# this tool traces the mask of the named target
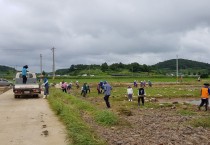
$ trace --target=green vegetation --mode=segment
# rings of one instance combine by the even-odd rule
[[[64,93],[57,89],[52,88],[50,97],[48,99],[53,109],[54,111],[55,109],[56,114],[60,116],[64,123],[66,124],[68,132],[68,136],[72,139],[73,144],[77,145],[102,145],[106,143],[98,137],[94,132],[88,125],[85,120],[92,120],[96,122],[100,125],[110,126],[113,125],[117,125],[119,120],[117,116],[111,112],[107,110],[100,110],[90,103],[86,101],[71,95],[67,94]]]
[[[103,111],[99,111],[95,114],[95,118],[98,123],[104,125],[109,126],[118,124],[119,120],[116,115],[109,111],[105,110]]]
[[[7,66],[1,66],[0,64],[0,79],[1,77],[6,78],[13,77],[16,71],[15,69]]]
[[[197,81],[197,77],[192,77],[189,75],[193,74],[200,75],[209,73],[209,64],[207,64],[196,62],[192,65],[190,60],[179,60],[180,68],[181,68],[180,73],[184,74],[182,80],[175,78],[177,76],[167,75],[175,72],[175,60],[166,61],[153,66],[139,65],[138,63],[134,63],[127,65],[121,63],[117,63],[110,65],[104,63],[101,65],[73,65],[68,69],[57,70],[56,74],[67,75],[58,77],[53,81],[50,77],[48,82],[56,84],[64,81],[68,83],[73,82],[73,88],[71,91],[71,95],[64,93],[57,89],[51,87],[50,96],[48,100],[52,108],[64,123],[65,123],[69,140],[72,144],[79,145],[104,145],[107,143],[102,139],[100,138],[91,125],[95,125],[101,128],[109,128],[113,126],[133,126],[127,121],[124,120],[118,115],[129,116],[135,115],[134,109],[138,110],[137,97],[138,88],[133,88],[134,91],[133,102],[129,102],[127,96],[126,92],[128,85],[133,86],[133,81],[136,80],[139,87],[140,81],[149,80],[153,83],[153,87],[145,87],[147,101],[144,106],[140,106],[140,110],[166,109],[174,109],[174,114],[184,116],[186,117],[193,116],[190,122],[184,122],[195,127],[210,127],[210,118],[206,117],[204,112],[200,113],[195,110],[193,105],[185,105],[185,109],[180,103],[176,104],[156,102],[150,101],[155,98],[159,100],[168,100],[188,98],[200,98],[200,89],[204,82],[210,82],[208,75],[201,79],[201,81]],[[111,110],[105,109],[105,103],[103,99],[103,94],[98,94],[96,88],[98,83],[105,80],[108,81],[113,88],[111,96],[110,95]],[[91,93],[88,93],[86,99],[80,96],[81,87],[85,81],[90,85]],[[80,86],[79,90],[75,88],[75,82],[79,81]],[[87,74],[87,76],[80,76],[83,74]],[[10,69],[8,74],[12,74]],[[200,114],[205,116],[200,118]],[[91,73],[95,76],[90,76]]]
[[[160,62],[154,65],[138,64],[140,63],[135,62],[128,64],[118,63],[114,63],[109,65],[105,62],[100,65],[94,64],[89,65],[79,64],[76,65],[72,64],[69,68],[65,68],[56,70],[56,75],[67,76],[76,76],[81,77],[82,75],[86,75],[89,77],[93,76],[96,77],[118,76],[133,77],[160,77],[171,76],[176,77],[176,59],[172,59],[162,62]],[[196,77],[201,76],[201,78],[208,78],[208,76],[210,72],[210,64],[189,60],[183,59],[179,59],[179,76],[184,76],[184,78],[189,77]],[[0,66],[0,75],[10,77],[14,76],[14,74],[16,70],[13,68],[4,66]],[[50,72],[46,74],[53,74]]]
[[[183,116],[192,116],[196,114],[194,111],[190,110],[185,110],[181,109],[177,111],[177,113]]]
[[[116,63],[109,65],[106,62],[100,65],[85,65],[81,64],[75,65],[71,65],[69,68],[57,70],[56,74],[62,75],[66,75],[75,76],[86,74],[89,76],[91,75],[102,76],[142,76],[167,75],[172,76],[170,75],[176,76],[176,59],[172,59],[162,62],[160,62],[154,65],[150,66],[149,66],[145,64],[140,64],[136,62],[130,64]],[[202,77],[207,77],[210,72],[210,64],[189,60],[183,59],[179,59],[179,75],[190,76],[194,76],[199,75]]]
[[[205,74],[209,74],[210,72],[210,64],[207,63],[199,62],[191,60],[182,59],[178,59],[179,66],[179,70],[180,74],[187,75],[198,75],[205,76]],[[160,62],[155,65],[151,66],[152,67],[157,68],[155,69],[164,74],[169,73],[177,74],[176,73],[176,59],[170,59],[172,60],[163,61],[165,62]]]
[[[91,92],[87,94],[87,97],[83,98],[80,93],[81,93],[81,88],[77,89],[74,83],[70,94],[63,93],[60,89],[51,88],[50,94],[49,101],[52,107],[56,114],[60,116],[61,120],[66,124],[68,132],[68,136],[71,140],[72,144],[106,144],[104,140],[97,136],[97,132],[94,131],[91,125],[96,125],[102,128],[107,128],[114,126],[133,127],[128,121],[123,120],[123,117],[118,116],[129,116],[136,115],[136,110],[138,109],[137,100],[137,94],[138,88],[133,88],[134,92],[133,102],[129,102],[127,96],[126,92],[128,85],[133,85],[134,77],[108,77],[106,78],[113,88],[111,96],[110,95],[111,110],[105,109],[106,107],[105,103],[103,99],[104,94],[97,94],[96,86],[99,81],[104,79],[94,78],[92,79],[83,77],[85,78],[79,78],[80,88],[84,82],[88,82],[90,86]],[[168,110],[173,109],[173,114],[181,116],[194,116],[194,120],[191,119],[192,122],[183,122],[188,125],[208,127],[208,120],[203,118],[201,122],[197,119],[200,113],[195,110],[195,106],[187,104],[183,105],[180,103],[175,104],[169,103],[163,103],[154,101],[150,101],[154,98],[157,98],[159,100],[163,99],[168,100],[187,98],[200,98],[200,89],[204,81],[209,81],[209,79],[202,80],[202,82],[198,82],[198,81],[192,78],[184,78],[182,82],[177,83],[171,82],[176,80],[173,78],[165,78],[162,77],[158,78],[151,78],[157,81],[152,87],[145,87],[147,101],[144,106],[140,106],[139,110],[154,110],[159,109]],[[70,79],[69,78],[64,80],[68,82],[78,80],[78,78]],[[56,79],[52,82],[59,83],[63,79]],[[141,78],[137,78],[140,80]],[[50,78],[50,82],[52,81]]]
[[[195,127],[201,127],[199,126],[206,128],[210,128],[210,117],[208,116],[204,117],[197,118],[191,121],[190,124]]]

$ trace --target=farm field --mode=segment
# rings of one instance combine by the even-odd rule
[[[112,79],[105,79],[110,83],[113,88],[112,93],[110,97],[111,109],[107,109],[103,98],[103,94],[97,94],[96,86],[100,79],[91,80],[87,79],[64,80],[67,82],[79,80],[80,88],[85,81],[90,85],[91,90],[86,97],[81,97],[81,89],[75,89],[74,83],[70,94],[62,92],[59,88],[51,88],[51,93],[48,99],[49,102],[56,113],[67,126],[69,138],[76,144],[107,144],[111,145],[115,144],[119,145],[164,144],[210,144],[210,119],[209,117],[210,111],[204,111],[203,107],[201,111],[198,111],[197,105],[190,104],[189,101],[194,100],[200,100],[200,90],[204,82],[208,82],[208,80],[203,80],[199,82],[192,78],[182,82],[177,83],[173,80],[167,81],[163,78],[154,80],[150,79],[153,83],[152,87],[146,86],[145,90],[146,92],[146,102],[144,106],[137,107],[137,88],[133,87],[133,79],[122,79],[116,80]],[[132,102],[129,102],[127,98],[126,91],[128,85],[132,85],[134,92],[134,97]],[[57,84],[63,80],[55,80]]]
[[[49,79],[52,83],[56,83],[64,81],[67,82],[74,82],[79,81],[81,83],[87,82],[88,83],[98,83],[99,81],[103,81],[105,80],[109,82],[116,83],[133,83],[134,80],[138,81],[136,82],[145,81],[143,80],[147,81],[149,80],[153,82],[154,83],[176,83],[178,80],[179,82],[181,81],[179,77],[177,81],[177,78],[175,77],[156,76],[134,77],[122,77],[124,76],[118,77],[114,77],[108,76],[100,77],[94,76],[96,77],[92,77],[86,76],[88,77],[56,77],[55,80],[52,80],[50,77]],[[197,77],[188,77],[184,78],[183,76],[182,81],[182,83],[194,83],[199,84],[199,82],[197,82]],[[203,82],[210,81],[210,78],[206,78],[201,80],[201,84]]]

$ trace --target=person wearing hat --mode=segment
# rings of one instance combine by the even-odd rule
[[[23,84],[26,84],[27,80],[26,74],[27,76],[27,71],[28,65],[25,65],[24,67],[23,65],[22,72]]]
[[[46,76],[42,76],[43,79],[44,77],[44,81],[42,85],[43,85],[45,89],[44,90],[44,96],[43,97],[44,99],[48,97],[49,93],[49,85],[48,80]]]
[[[198,107],[199,111],[200,109],[203,105],[205,105],[205,110],[206,112],[208,108],[209,100],[208,99],[210,94],[209,83],[204,83],[204,85],[201,89],[201,103]]]

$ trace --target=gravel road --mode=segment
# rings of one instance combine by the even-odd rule
[[[26,98],[14,99],[12,90],[10,90],[0,95],[0,118],[1,116],[0,123],[0,144],[5,145],[67,145],[65,127],[58,119],[50,108],[48,103],[46,99],[38,98]]]

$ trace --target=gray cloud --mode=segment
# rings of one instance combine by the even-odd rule
[[[23,65],[28,64],[31,71],[40,72],[40,53],[43,57],[43,69],[47,71],[52,71],[52,53],[51,48],[55,47],[56,68],[67,68],[72,64],[100,64],[104,62],[113,63],[121,62],[126,63],[138,62],[138,63],[151,65],[168,59],[175,59],[177,54],[182,58],[203,61],[209,63],[210,61],[207,55],[210,48],[210,2],[207,0],[196,1],[198,0],[175,0],[177,1],[169,0],[128,0],[107,0],[105,1],[91,0],[86,1],[82,0],[62,0],[58,1],[54,0],[47,0],[43,1],[39,0],[34,1],[30,0],[0,0],[0,12],[1,17],[0,22],[0,51],[1,55],[0,60],[0,65],[18,66],[19,70]]]

